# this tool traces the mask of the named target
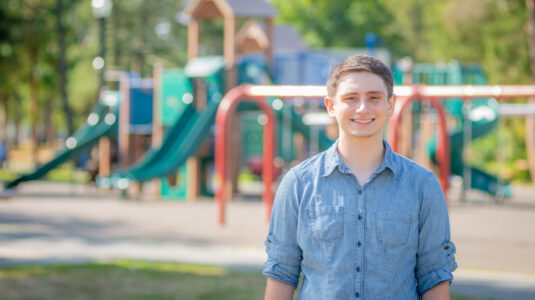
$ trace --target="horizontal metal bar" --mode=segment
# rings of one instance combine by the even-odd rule
[[[433,98],[451,98],[455,97],[466,98],[480,98],[485,97],[508,98],[518,98],[535,97],[535,85],[476,85],[439,86],[423,85],[416,85],[412,86],[394,86],[394,94],[402,97],[413,96],[417,96]],[[286,85],[275,86],[251,85],[246,88],[248,95],[253,96],[278,97],[324,97],[328,94],[325,86],[309,85],[302,86]]]
[[[515,104],[509,103],[507,104],[500,104],[499,107],[499,112],[500,116],[507,117],[524,117],[530,115],[535,115],[535,104]]]

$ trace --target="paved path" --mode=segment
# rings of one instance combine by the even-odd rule
[[[157,202],[150,199],[131,201],[121,200],[115,192],[104,193],[90,187],[65,184],[36,182],[22,185],[18,196],[7,200],[0,199],[0,266],[28,263],[64,262],[126,258],[202,263],[259,269],[265,259],[263,244],[267,229],[262,204],[257,201],[235,201],[228,206],[228,224],[222,228],[216,224],[216,207],[212,201],[201,201],[194,203],[172,202]],[[454,201],[450,204],[450,215],[452,227],[452,237],[457,246],[457,260],[460,267],[455,273],[456,279],[451,289],[455,293],[497,299],[535,299],[535,196],[535,189],[521,189],[517,198],[502,205],[495,204],[481,196],[475,195],[475,200],[467,204]]]

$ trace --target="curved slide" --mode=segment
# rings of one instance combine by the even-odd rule
[[[91,147],[102,137],[115,135],[117,130],[117,117],[119,98],[118,92],[106,92],[103,98],[99,100],[93,109],[86,122],[70,137],[65,141],[65,148],[58,152],[56,156],[50,161],[30,173],[25,174],[6,184],[5,189],[15,188],[20,183],[41,178],[50,171],[82,151]]]
[[[472,106],[468,115],[469,120],[463,122],[470,122],[471,132],[468,133],[471,140],[473,140],[487,134],[494,129],[498,122],[498,104],[495,99],[490,98],[486,99],[478,99],[473,101]],[[470,188],[480,190],[489,194],[495,197],[501,196],[508,197],[512,196],[512,188],[505,181],[478,168],[469,166],[470,181]],[[463,157],[463,153],[466,129],[461,127],[450,133],[451,165],[451,173],[463,177],[465,176],[465,163]],[[437,150],[437,142],[435,136],[427,146],[429,155],[432,159],[433,163],[436,163],[435,154]]]
[[[187,104],[179,114],[176,121],[171,127],[164,138],[161,147],[150,151],[137,163],[126,170],[112,175],[112,181],[114,185],[120,188],[124,188],[134,181],[146,181],[156,177],[166,176],[175,174],[177,169],[186,162],[187,159],[197,151],[203,141],[208,137],[211,128],[215,121],[215,117],[219,103],[222,97],[221,85],[216,75],[213,75],[205,77],[207,88],[207,106],[201,111],[195,111],[193,104]]]

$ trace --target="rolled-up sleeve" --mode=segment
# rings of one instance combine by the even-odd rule
[[[457,267],[454,255],[455,253],[455,245],[450,239],[450,233],[449,218],[446,203],[439,183],[434,175],[429,174],[424,181],[421,189],[420,206],[419,239],[416,272],[418,292],[421,296],[430,289],[439,284],[445,282],[451,282],[453,279],[453,272]]]
[[[264,244],[265,244],[268,258],[264,265],[263,274],[266,276],[294,286],[298,285],[301,268],[302,252],[297,243],[297,232],[299,201],[299,182],[292,168],[286,175],[281,182],[276,193],[269,228],[269,232]]]

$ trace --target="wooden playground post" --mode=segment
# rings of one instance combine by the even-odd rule
[[[409,109],[404,110],[402,113],[403,114],[400,121],[401,122],[400,127],[401,136],[399,148],[399,154],[409,158],[412,156],[413,144],[413,121],[412,106],[410,106]],[[405,71],[404,69],[403,84],[406,85],[412,85],[412,62]],[[419,140],[422,141],[422,139]]]
[[[266,28],[266,33],[268,40],[268,44],[266,49],[265,50],[265,54],[266,58],[267,66],[268,69],[270,74],[272,74],[274,65],[273,50],[273,23],[272,18],[265,18],[264,21]]]
[[[162,76],[163,70],[163,63],[155,63],[153,70],[153,106],[152,139],[151,144],[154,149],[161,147],[162,142],[163,138],[163,126],[161,122],[157,122],[160,120],[160,108],[163,103],[161,103],[161,89],[159,83],[161,83]],[[152,192],[154,197],[158,198],[161,193],[161,189],[160,178],[156,178],[152,180]]]
[[[123,74],[120,79],[120,92],[122,96],[119,109],[119,128],[118,132],[119,164],[121,168],[126,168],[130,163],[130,153],[129,149],[130,145],[130,134],[129,130],[130,120],[130,106],[129,83],[129,79],[127,74]]]
[[[201,166],[198,152],[189,158],[186,163],[187,168],[186,183],[188,188],[186,190],[186,197],[187,201],[196,201],[200,194],[201,190],[200,185],[201,187]],[[200,78],[196,78],[194,86],[196,98],[194,103],[197,111],[203,110],[206,106],[207,102],[207,90],[206,83]]]
[[[226,90],[228,91],[237,84],[237,77],[235,63],[236,65],[236,45],[235,41],[236,33],[236,17],[232,15],[230,16],[225,16],[224,21],[224,56],[226,72],[225,81]]]
[[[187,37],[188,43],[187,50],[188,48],[188,60],[192,60],[194,58],[198,56],[199,45],[200,39],[200,29],[199,22],[200,21],[193,17],[188,25],[188,33]]]
[[[109,138],[107,137],[102,137],[99,141],[98,147],[99,167],[99,176],[103,178],[108,178],[111,174],[111,142]]]

